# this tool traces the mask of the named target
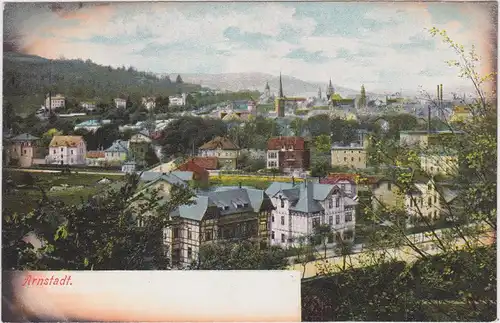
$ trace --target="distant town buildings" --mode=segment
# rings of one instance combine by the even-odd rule
[[[357,169],[363,169],[367,167],[367,161],[368,157],[367,150],[369,141],[367,132],[363,130],[358,130],[358,142],[352,143],[348,145],[344,145],[334,144],[331,149],[331,163],[332,167],[345,167]]]
[[[155,109],[156,105],[156,99],[153,97],[143,97],[142,100],[142,105],[148,110],[150,110]]]
[[[90,112],[95,112],[97,109],[96,103],[92,101],[83,101],[85,102],[81,102],[80,105],[85,111]]]

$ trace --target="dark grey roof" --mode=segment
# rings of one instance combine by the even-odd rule
[[[9,139],[11,141],[33,141],[41,139],[32,135],[27,133],[23,133],[23,134],[18,135]]]
[[[143,172],[140,177],[142,181],[146,182],[150,182],[148,186],[158,181],[163,180],[171,184],[176,184],[181,185],[186,187],[187,183],[178,177],[170,173],[148,172]]]
[[[105,152],[110,152],[127,153],[128,151],[128,141],[116,140],[110,147],[105,150]]]
[[[314,184],[310,183],[306,185],[301,185],[300,192],[300,197],[296,204],[290,207],[290,211],[291,210],[307,213],[311,213],[318,212],[324,210],[324,209],[318,201],[314,199]]]

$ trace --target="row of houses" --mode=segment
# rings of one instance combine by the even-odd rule
[[[233,187],[219,187],[208,190],[196,190],[192,204],[180,206],[170,214],[173,223],[163,231],[163,242],[165,250],[176,267],[184,267],[195,261],[203,244],[219,241],[230,241],[249,240],[262,245],[273,245],[285,247],[297,246],[301,237],[313,236],[316,226],[329,225],[332,229],[332,235],[326,238],[325,242],[329,247],[342,240],[353,241],[355,232],[356,212],[356,196],[337,185],[315,183],[308,181],[299,183],[273,183],[265,190],[239,186]],[[173,186],[180,185],[187,188],[186,179],[191,178],[189,171],[173,170],[161,173],[157,167],[142,174],[141,179],[147,182],[139,192],[146,195],[156,190],[167,201]],[[138,226],[143,225],[145,215],[138,216]],[[184,163],[198,166],[192,160]]]

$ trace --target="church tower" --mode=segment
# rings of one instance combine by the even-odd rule
[[[265,90],[264,93],[267,98],[269,98],[271,96],[270,89],[268,82],[266,82]]]
[[[278,117],[284,117],[285,115],[285,100],[283,90],[282,77],[280,72],[279,87],[279,91],[278,96],[275,100],[275,107],[276,113]]]
[[[335,94],[331,79],[330,78],[329,84],[328,86],[326,96],[327,94],[327,99],[330,100],[334,95]]]
[[[318,99],[320,99],[321,101],[322,97],[321,86],[318,90]]]

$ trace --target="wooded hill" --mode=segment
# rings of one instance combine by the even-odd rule
[[[181,79],[172,81],[167,77],[158,77],[152,73],[139,71],[131,67],[124,67],[116,68],[96,64],[90,60],[85,61],[81,60],[47,59],[41,57],[9,52],[5,52],[3,60],[3,86],[4,100],[13,104],[17,113],[29,114],[39,108],[44,101],[44,95],[50,90],[54,93],[59,93],[76,101],[97,99],[99,102],[111,104],[113,98],[130,96],[132,100],[139,100],[142,96],[157,95],[165,96],[183,92],[199,90],[201,86],[183,83]]]

